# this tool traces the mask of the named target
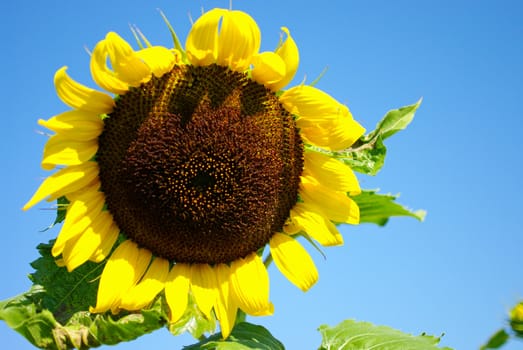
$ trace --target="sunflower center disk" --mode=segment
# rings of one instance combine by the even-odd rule
[[[175,66],[172,71],[129,91],[117,99],[115,109],[105,120],[104,131],[100,137],[97,158],[100,168],[100,178],[108,209],[125,235],[158,256],[178,262],[189,263],[228,263],[258,250],[269,241],[273,233],[281,229],[297,199],[299,180],[303,167],[303,146],[293,118],[281,105],[274,93],[240,73],[215,65],[205,67]]]

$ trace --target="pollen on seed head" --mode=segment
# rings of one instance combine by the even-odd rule
[[[121,95],[114,110],[104,121],[104,131],[100,137],[97,158],[100,168],[100,177],[108,208],[120,228],[128,237],[157,255],[176,262],[193,263],[228,263],[256,251],[267,243],[275,232],[280,231],[297,199],[299,180],[303,167],[303,145],[293,118],[283,107],[274,93],[242,74],[217,65],[197,67],[183,65],[174,67],[172,71],[159,78],[154,77],[148,82]]]

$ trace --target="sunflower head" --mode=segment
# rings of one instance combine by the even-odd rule
[[[299,59],[298,49],[287,28],[281,28],[286,37],[274,52],[259,52],[261,36],[256,22],[245,12],[215,9],[202,15],[193,25],[183,50],[150,45],[136,51],[116,33],[109,33],[93,49],[90,66],[92,78],[103,91],[91,89],[72,80],[63,66],[54,76],[57,94],[71,109],[39,123],[54,132],[44,148],[42,167],[47,170],[58,169],[45,180],[24,208],[28,208],[44,198],[50,201],[65,197],[68,202],[65,219],[52,251],[70,271],[87,261],[106,262],[99,284],[97,302],[90,312],[136,310],[146,307],[160,294],[166,298],[171,323],[177,321],[185,313],[190,294],[204,315],[220,320],[222,333],[225,338],[233,328],[238,308],[251,315],[266,315],[274,312],[269,297],[269,277],[262,259],[265,246],[278,268],[291,282],[305,291],[317,281],[317,272],[312,259],[296,239],[296,235],[303,235],[325,246],[342,244],[343,240],[336,227],[340,223],[358,224],[360,211],[350,196],[360,192],[357,179],[348,166],[331,157],[332,152],[347,148],[365,132],[352,117],[347,107],[319,89],[305,85],[285,88],[297,71]]]

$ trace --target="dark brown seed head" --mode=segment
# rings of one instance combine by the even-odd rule
[[[197,67],[184,65],[174,67],[172,71],[130,90],[117,98],[115,110],[105,119],[104,131],[100,137],[97,158],[100,168],[100,177],[108,208],[118,226],[126,236],[161,257],[181,263],[229,263],[263,247],[276,231],[280,231],[297,199],[300,176],[303,168],[303,145],[293,117],[283,107],[274,93],[250,79],[247,75],[216,65]]]

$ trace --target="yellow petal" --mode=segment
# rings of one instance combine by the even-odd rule
[[[278,81],[270,85],[270,87],[273,91],[277,91],[285,87],[293,78],[298,68],[299,64],[299,52],[298,48],[289,31],[286,27],[280,28],[287,34],[287,38],[281,46],[276,50],[276,54],[281,57],[285,64],[285,75]]]
[[[67,241],[72,239],[86,230],[101,212],[104,204],[104,198],[103,193],[98,192],[99,187],[99,183],[88,187],[85,190],[75,193],[73,199],[70,199],[64,223],[56,240],[52,249],[52,253],[55,257],[61,254]]]
[[[62,254],[63,260],[69,272],[70,272],[88,260],[92,255],[102,244],[104,238],[105,238],[109,231],[113,222],[112,216],[106,211],[99,213],[92,223],[78,238],[73,244],[66,244]]]
[[[75,109],[84,110],[100,114],[109,113],[113,110],[114,103],[113,99],[107,94],[89,88],[76,82],[69,77],[66,72],[67,67],[64,66],[55,73],[54,82],[57,93],[60,99],[66,104]]]
[[[352,195],[356,195],[362,192],[361,191],[358,180],[351,168],[343,163],[325,154],[310,151],[304,153],[304,175],[309,175],[313,177],[321,184],[333,190],[343,192],[348,192]]]
[[[91,55],[90,66],[91,74],[93,79],[99,86],[108,91],[117,94],[122,94],[128,91],[130,85],[116,77],[115,73],[107,66],[108,51],[107,50],[106,40],[104,39],[97,43]]]
[[[144,82],[150,80],[151,74],[151,70],[135,53],[131,46],[117,34],[113,32],[109,32],[106,36],[106,47],[111,65],[116,77],[117,78],[131,86],[137,86]]]
[[[211,311],[217,299],[217,280],[212,267],[207,264],[193,264],[191,267],[191,288],[196,302],[199,308],[208,319],[211,319]]]
[[[285,234],[277,233],[273,235],[270,241],[270,250],[276,265],[282,274],[290,281],[303,291],[307,291],[311,286],[315,284],[318,278],[318,273],[314,263],[305,249],[293,238]]]
[[[224,264],[218,264],[213,267],[217,278],[218,296],[214,307],[217,318],[220,322],[221,332],[224,339],[228,337],[234,326],[238,308],[236,301],[232,296],[231,293],[229,280],[231,271],[230,267]]]
[[[104,234],[101,243],[98,247],[93,253],[89,259],[91,261],[98,263],[104,260],[108,256],[109,256],[113,246],[118,238],[120,231],[117,225],[113,222]]]
[[[221,9],[213,9],[203,14],[193,25],[186,39],[186,52],[190,63],[196,66],[204,66],[216,63],[218,47],[218,29],[222,16],[228,11]]]
[[[359,209],[356,203],[343,192],[338,192],[331,189],[318,183],[314,183],[313,180],[307,177],[301,177],[300,191],[299,194],[305,203],[317,209],[317,211],[323,214],[330,220],[341,223],[348,223],[355,224],[359,223]]]
[[[165,296],[170,312],[169,317],[169,321],[173,323],[179,320],[182,316],[187,308],[190,282],[190,265],[179,263],[181,264],[175,264],[169,273],[165,283]]]
[[[246,13],[241,11],[224,11],[221,26],[218,38],[218,42],[217,63],[223,66],[227,66],[236,71],[244,71],[249,67],[252,57],[259,52],[261,40],[261,33],[254,19]]]
[[[343,238],[336,228],[334,224],[318,213],[312,208],[303,203],[297,203],[291,210],[290,217],[293,224],[298,227],[324,246],[334,246],[343,244]],[[289,233],[287,229],[285,232]]]
[[[83,141],[93,140],[99,136],[103,130],[103,122],[98,114],[92,112],[77,110],[71,110],[55,116],[47,120],[39,119],[38,124],[74,140]]]
[[[157,77],[161,77],[172,69],[175,63],[176,57],[174,52],[164,47],[159,46],[155,46],[140,50],[135,53],[137,57],[144,61],[151,70],[153,74]]]
[[[287,89],[279,99],[288,111],[299,116],[299,118],[316,123],[322,123],[326,121],[336,121],[342,117],[352,117],[348,108],[341,104],[328,94],[314,87],[306,85],[302,85]]]
[[[269,277],[266,269],[261,259],[255,252],[243,259],[237,259],[231,265],[231,285],[238,304],[241,309],[247,313],[253,315],[269,315],[273,313],[274,309],[272,304],[269,300]]]
[[[98,175],[98,166],[96,162],[87,162],[77,166],[72,166],[64,168],[46,178],[28,202],[24,205],[23,210],[27,210],[28,209],[40,201],[48,197],[55,199],[66,194],[80,190],[90,184]]]
[[[303,137],[310,143],[328,150],[337,151],[345,149],[349,147],[362,136],[365,131],[365,129],[356,121],[350,118],[341,118],[335,122],[317,123],[301,120],[297,120],[297,124],[301,131]]]
[[[275,83],[280,81],[284,78],[285,74],[285,64],[281,57],[274,53],[270,52],[264,52],[254,56],[252,62],[254,67],[251,72],[253,79],[257,82],[264,85],[269,86]]]
[[[123,296],[120,307],[127,310],[138,310],[143,308],[150,304],[159,292],[163,289],[169,270],[169,262],[162,258],[155,258],[152,262],[142,279],[137,285],[132,288]]]
[[[81,141],[72,140],[61,134],[58,134],[51,136],[44,147],[43,158],[41,165],[44,170],[52,170],[58,165],[72,166],[84,163],[92,159],[98,150],[98,144],[97,140]]]
[[[118,246],[107,262],[102,273],[98,290],[96,308],[91,308],[90,312],[95,313],[105,312],[110,309],[114,312],[118,310],[122,298],[136,283],[142,276],[150,262],[152,254],[145,249],[141,249],[133,242],[126,240]]]

